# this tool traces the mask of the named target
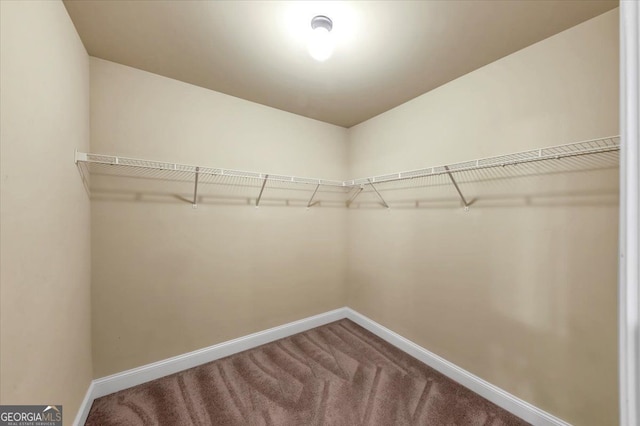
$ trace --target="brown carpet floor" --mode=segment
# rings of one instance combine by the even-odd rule
[[[469,425],[488,426],[528,424],[496,406],[350,321],[345,319],[225,358],[94,400],[86,425],[97,426],[122,425],[343,425],[347,426],[362,425]]]

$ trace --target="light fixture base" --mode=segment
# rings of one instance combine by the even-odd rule
[[[322,15],[318,15],[311,19],[311,25],[312,29],[321,28],[325,28],[329,33],[332,29],[333,24],[331,19],[329,17]]]

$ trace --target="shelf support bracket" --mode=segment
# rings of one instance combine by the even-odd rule
[[[381,201],[382,205],[386,208],[388,209],[390,208],[389,206],[381,195],[373,184],[371,179],[368,179],[369,183],[369,184],[373,189]]]
[[[194,194],[193,199],[192,206],[194,209],[197,208],[197,201],[198,187],[199,175],[200,167],[196,167],[195,172]]]
[[[317,203],[312,203],[315,196],[320,186],[320,183],[318,183],[308,203],[307,208],[308,209],[311,207]]]
[[[264,177],[263,184],[262,184],[260,192],[257,199],[256,200],[256,206],[254,207],[258,208],[264,189],[268,179],[268,175],[265,175]]]
[[[346,204],[347,208],[350,207],[350,206],[360,193],[363,191],[364,187],[362,186],[360,186],[356,192],[354,194],[347,202]]]
[[[456,190],[464,206],[464,210],[467,211],[469,210],[469,205],[470,205],[466,200],[459,187],[453,176],[449,170],[448,166],[444,166],[445,169],[447,174]]]

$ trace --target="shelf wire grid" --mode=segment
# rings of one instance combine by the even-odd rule
[[[334,201],[346,201],[353,193],[361,188],[364,193],[374,193],[372,182],[378,190],[395,192],[423,187],[451,187],[448,173],[460,184],[499,181],[512,178],[618,167],[620,137],[609,137],[485,158],[439,166],[344,181],[301,177],[188,165],[99,154],[76,153],[76,161],[89,191],[89,176],[107,176],[193,183],[197,172],[199,183],[217,185],[226,189],[227,193],[242,193],[246,198],[255,195],[263,185],[270,191],[275,190],[298,195],[293,198],[305,199],[317,188],[316,200],[323,198]]]
[[[107,155],[86,153],[77,153],[77,163],[89,168],[91,174],[98,173],[119,176],[149,178],[183,181],[191,181],[197,173],[201,182],[219,183],[215,178],[235,178],[259,181],[261,186],[262,181],[287,183],[341,187],[346,187],[344,181],[283,175],[219,168],[215,168],[147,160]]]
[[[312,200],[314,206],[320,202],[324,205],[343,204],[345,195],[349,190],[343,181],[261,173],[229,169],[205,167],[90,153],[76,153],[76,161],[88,193],[102,194],[109,193],[129,194],[166,195],[180,193],[180,199],[189,200],[192,187],[183,185],[194,185],[197,174],[198,188],[196,201],[209,200],[245,200],[255,203],[255,199],[260,196],[264,183],[264,196],[261,201],[270,204],[278,203],[306,205]]]
[[[608,137],[561,145],[544,148],[530,150],[509,154],[462,162],[407,171],[367,177],[345,181],[349,186],[365,186],[371,183],[381,183],[417,179],[449,173],[453,174],[491,168],[500,168],[527,163],[542,162],[549,160],[557,160],[583,156],[587,155],[614,152],[616,156],[619,150],[620,140],[619,136]]]
[[[616,168],[619,164],[619,152],[615,150],[592,153],[587,155],[547,159],[543,161],[513,163],[502,166],[497,166],[465,169],[450,171],[459,185],[476,183],[497,184],[513,179],[582,172],[588,172]],[[426,187],[451,187],[451,182],[446,172],[396,180],[390,180],[374,183],[379,190],[386,192],[408,190]],[[374,192],[370,185],[364,185],[364,192]]]

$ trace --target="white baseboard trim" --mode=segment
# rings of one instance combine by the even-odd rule
[[[92,381],[89,386],[84,398],[80,406],[75,419],[72,425],[84,425],[89,414],[90,409],[95,398],[94,393],[94,382]]]
[[[157,362],[98,379],[92,381],[74,422],[76,426],[84,425],[94,399],[228,356],[345,318],[347,318],[391,344],[473,391],[502,408],[536,426],[571,426],[570,424],[510,394],[431,352],[348,307],[344,307],[232,340]]]
[[[79,426],[84,425],[94,399],[175,373],[191,368],[265,344],[339,320],[346,317],[346,307],[338,309],[272,328],[191,352],[156,362],[105,377],[93,380],[73,424]]]
[[[149,364],[95,380],[93,381],[95,398],[103,396],[153,380],[191,368],[286,337],[315,328],[346,317],[345,307],[272,328],[191,352]]]
[[[570,424],[522,400],[476,376],[394,332],[350,308],[344,308],[347,312],[347,318],[391,344],[464,386],[500,407],[510,412],[524,420],[536,426],[571,426]]]

